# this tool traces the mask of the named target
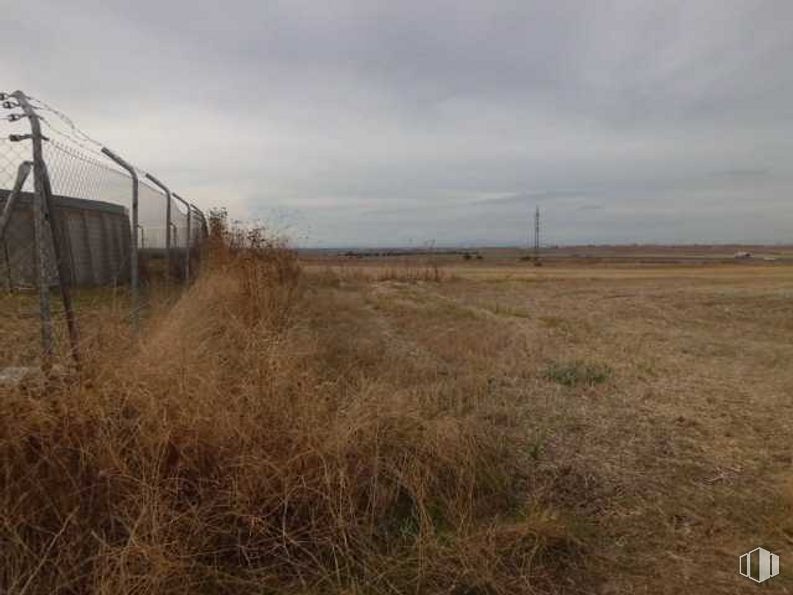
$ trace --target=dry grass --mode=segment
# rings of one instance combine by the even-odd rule
[[[793,533],[793,447],[791,313],[793,270],[785,266],[535,267],[500,263],[445,265],[438,277],[421,262],[389,269],[375,264],[299,267],[290,251],[261,242],[254,251],[217,247],[209,270],[176,305],[155,309],[136,348],[129,350],[124,317],[98,317],[85,378],[0,395],[0,455],[4,464],[0,492],[0,589],[10,592],[189,593],[337,592],[356,593],[742,593],[748,585],[736,572],[738,555],[761,544],[787,560]],[[783,571],[765,586],[768,592],[792,592],[793,579]]]
[[[556,471],[567,468],[576,472],[570,502],[596,525],[589,559],[607,580],[603,590],[619,593],[741,593],[748,587],[735,570],[736,556],[760,544],[785,557],[791,555],[790,490],[793,416],[787,402],[793,390],[790,299],[793,294],[793,269],[729,266],[700,268],[696,276],[682,266],[656,270],[586,269],[548,270],[510,278],[511,272],[443,285],[417,298],[422,304],[436,303],[480,322],[467,331],[452,331],[452,323],[433,323],[430,315],[414,327],[428,341],[446,327],[450,344],[468,345],[464,335],[504,334],[498,350],[500,391],[522,391],[533,412],[526,429],[544,437],[539,460]],[[578,382],[568,386],[547,373],[561,362],[608,366],[611,372],[603,383]],[[766,585],[769,591],[792,592],[793,583],[784,573]],[[481,363],[488,355],[472,352],[469,360]],[[564,480],[554,497],[562,497]]]
[[[599,589],[609,593],[743,593],[751,585],[736,572],[738,555],[760,544],[788,559],[793,536],[790,513],[793,508],[793,414],[788,404],[793,388],[791,299],[793,295],[793,267],[764,265],[652,266],[602,266],[548,265],[539,269],[490,260],[483,266],[449,266],[454,282],[437,284],[373,283],[360,287],[350,284],[347,290],[361,293],[391,333],[419,358],[443,364],[459,383],[486,382],[492,399],[512,399],[526,433],[533,441],[530,450],[545,481],[533,485],[558,509],[574,509],[574,534],[587,536],[587,569],[605,579]],[[793,576],[784,571],[765,586],[769,592],[793,593]],[[610,370],[602,382],[586,382],[588,366]],[[376,262],[349,266],[350,270],[372,269]]]
[[[454,275],[450,273],[448,264],[435,261],[424,261],[412,259],[406,259],[402,262],[383,265],[376,265],[366,264],[362,266],[338,265],[313,266],[305,267],[317,277],[321,277],[327,282],[333,283],[356,282],[376,282],[391,281],[409,283],[438,283],[454,280]]]
[[[0,492],[0,590],[9,593],[132,593],[393,592],[514,593],[573,588],[581,571],[579,549],[565,511],[542,498],[533,447],[517,395],[493,397],[490,382],[472,370],[452,370],[445,362],[417,356],[368,302],[366,282],[353,292],[327,276],[303,277],[291,252],[267,244],[251,250],[230,250],[217,245],[209,269],[176,305],[152,316],[140,341],[134,342],[122,318],[102,317],[103,325],[95,328],[84,376],[6,390],[0,397],[0,459],[3,465]]]
[[[582,384],[591,386],[605,382],[611,374],[611,369],[607,366],[602,364],[592,363],[577,360],[568,362],[554,362],[547,367],[546,374],[546,378],[564,386],[574,386]]]

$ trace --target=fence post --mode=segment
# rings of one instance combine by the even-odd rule
[[[166,208],[166,283],[170,283],[171,269],[171,195],[172,197],[170,190],[156,178],[147,172],[146,177],[153,183],[165,192],[167,201]]]
[[[6,229],[11,217],[16,199],[20,193],[29,174],[33,163],[29,161],[25,161],[19,165],[17,175],[13,189],[7,197],[2,214],[0,216],[0,241],[3,241]]]
[[[42,356],[42,368],[46,373],[51,369],[54,350],[53,326],[50,302],[48,264],[48,253],[45,238],[45,207],[42,195],[43,191],[40,176],[34,174],[34,192],[33,211],[34,233],[34,263],[37,279],[39,298],[39,310],[41,322]]]
[[[195,257],[191,262],[191,267],[195,277],[200,269],[201,263],[200,264],[202,238],[201,221],[202,213],[196,206],[190,203],[191,215],[191,255]]]
[[[7,197],[0,220],[0,244],[2,244],[3,254],[6,267],[6,285],[9,292],[13,290],[13,284],[11,268],[10,257],[7,245],[5,241],[5,233],[12,216],[15,203],[30,173],[33,163],[30,161],[25,161],[19,165],[14,186],[12,190]]]
[[[139,330],[139,309],[140,305],[139,286],[138,236],[139,204],[139,180],[137,170],[122,158],[106,147],[102,147],[102,153],[104,154],[128,172],[132,179],[132,210],[131,233],[130,278],[133,307],[133,324],[136,330]]]
[[[78,328],[72,305],[70,288],[72,280],[72,272],[66,253],[68,249],[67,240],[64,233],[66,225],[60,225],[59,216],[55,209],[50,180],[43,157],[41,128],[39,117],[23,92],[18,90],[11,94],[30,122],[33,153],[34,193],[40,205],[41,224],[49,224],[57,270],[60,292],[62,297],[73,359],[78,368],[80,364]],[[42,326],[45,360],[52,358],[52,323],[49,310],[49,286],[43,266],[45,262],[43,225],[41,225],[40,243],[38,247],[40,258],[39,282],[40,300],[42,307]]]
[[[203,239],[205,239],[209,237],[209,231],[207,223],[206,218],[203,213],[204,212],[200,212],[201,216],[201,222],[203,234]]]
[[[172,234],[171,237],[172,247],[174,246],[178,247],[179,240],[178,235],[178,229],[176,225],[177,224],[171,223]]]
[[[187,250],[186,257],[186,264],[185,279],[188,284],[191,278],[191,270],[192,244],[192,206],[188,202],[187,207],[187,226],[186,249]]]
[[[191,221],[191,206],[186,201],[176,194],[174,193],[174,197],[182,203],[187,209],[187,219],[186,242],[185,251],[186,255],[185,259],[184,278],[185,284],[188,284],[190,279],[190,265]]]

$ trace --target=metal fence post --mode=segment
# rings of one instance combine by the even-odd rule
[[[66,220],[56,211],[53,196],[50,178],[44,162],[43,167],[43,173],[45,192],[44,196],[53,242],[53,247],[59,282],[59,287],[64,308],[71,349],[71,354],[76,366],[80,369],[81,361],[79,343],[79,330],[71,295],[71,287],[75,280],[71,247],[67,233]]]
[[[34,235],[34,264],[37,279],[39,298],[39,310],[41,321],[42,359],[42,369],[46,372],[51,368],[54,350],[53,327],[49,289],[47,249],[45,239],[45,207],[42,195],[42,185],[39,175],[34,175],[35,185],[33,207]]]
[[[207,239],[209,235],[209,231],[206,219],[202,211],[201,214],[201,222],[203,234],[203,239]]]
[[[192,249],[192,205],[187,204],[187,226],[186,249],[187,250],[186,257],[186,262],[185,279],[188,284],[190,282]]]
[[[19,90],[11,94],[30,122],[33,153],[34,193],[41,207],[37,210],[42,218],[41,224],[49,224],[57,270],[60,291],[62,297],[73,359],[79,368],[80,361],[79,348],[79,336],[76,319],[72,305],[70,288],[72,280],[72,272],[67,254],[68,248],[64,225],[60,225],[59,216],[55,209],[51,186],[42,149],[42,135],[39,117],[23,92]],[[40,256],[39,284],[40,300],[42,307],[42,332],[46,360],[51,359],[53,347],[52,340],[52,320],[43,320],[50,317],[49,306],[49,286],[46,278],[43,228],[41,231],[38,249]],[[45,361],[45,366],[50,365]]]
[[[30,137],[32,142],[34,185],[33,217],[34,229],[34,264],[36,273],[39,297],[39,309],[41,321],[42,356],[42,367],[46,372],[51,368],[54,349],[53,332],[49,291],[49,283],[47,271],[47,253],[45,241],[45,207],[43,198],[44,188],[41,164],[43,163],[41,145],[41,134],[38,120],[35,114],[30,119],[32,132]],[[25,113],[29,116],[31,111],[29,106]],[[17,96],[18,105],[24,106]]]
[[[12,271],[8,247],[5,241],[5,233],[9,223],[13,214],[15,203],[31,171],[33,164],[31,161],[25,161],[19,165],[15,182],[13,189],[7,197],[0,219],[0,243],[2,246],[6,272],[6,285],[9,292],[13,290]]]
[[[25,161],[19,165],[17,175],[14,186],[10,194],[7,196],[3,211],[0,217],[0,241],[3,241],[6,229],[12,214],[15,202],[23,187],[31,170],[33,163],[29,161]]]
[[[171,270],[171,195],[172,197],[170,190],[156,178],[147,172],[146,177],[153,183],[165,192],[167,201],[166,208],[166,282],[170,282]]]
[[[174,193],[174,197],[182,203],[187,209],[187,222],[185,254],[186,253],[185,259],[184,280],[186,284],[189,283],[190,277],[190,265],[191,221],[191,205]]]
[[[191,271],[194,277],[197,275],[200,268],[200,252],[201,232],[199,231],[201,211],[191,203],[190,206],[190,227],[191,239],[190,243],[191,257]]]
[[[209,232],[207,223],[206,218],[203,212],[199,210],[197,210],[201,232],[201,245],[199,248],[199,258],[202,268],[203,266],[203,262],[204,246],[207,241],[209,236]]]
[[[172,234],[171,236],[172,242],[172,246],[174,246],[178,247],[179,240],[178,235],[178,229],[176,225],[177,224],[171,223]]]
[[[102,152],[130,174],[132,181],[132,213],[130,245],[131,249],[130,262],[130,277],[133,311],[132,316],[133,324],[136,330],[139,330],[139,309],[140,305],[139,286],[138,236],[139,204],[139,180],[137,170],[122,158],[106,147],[102,147]]]

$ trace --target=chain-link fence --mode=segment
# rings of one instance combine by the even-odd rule
[[[51,364],[60,315],[66,324],[72,354],[79,363],[79,299],[75,305],[74,295],[109,287],[129,295],[130,322],[137,323],[148,289],[156,285],[175,287],[179,283],[189,283],[198,270],[201,246],[208,230],[203,213],[149,173],[144,172],[81,131],[67,116],[42,101],[18,91],[0,96],[6,115],[0,121],[0,284],[6,296],[18,296],[10,304],[33,303],[40,321],[44,368]],[[51,299],[55,289],[60,293],[60,300]],[[32,318],[17,310],[17,317]]]

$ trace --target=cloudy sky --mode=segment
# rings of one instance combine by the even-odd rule
[[[460,1],[233,0],[205,2],[190,0],[83,1],[39,0],[15,4],[3,13],[0,59],[3,91],[20,88],[66,111],[82,128],[203,207],[225,205],[238,219],[262,218],[289,229],[300,244],[321,246],[527,243],[533,207],[541,206],[547,243],[696,242],[793,242],[793,3],[788,0]]]

